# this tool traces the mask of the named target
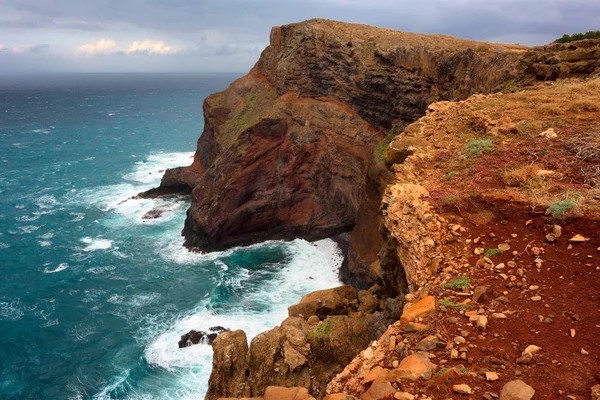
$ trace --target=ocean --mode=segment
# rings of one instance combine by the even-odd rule
[[[287,315],[287,307],[311,291],[339,285],[337,271],[343,257],[340,250],[331,239],[312,243],[301,240],[289,242],[273,241],[217,253],[188,253],[180,235],[188,205],[188,199],[132,200],[135,194],[158,185],[165,168],[191,164],[197,140],[203,128],[202,103],[207,94],[225,89],[238,76],[223,74],[58,74],[33,76],[0,76],[0,349],[0,399],[204,399],[211,370],[212,347],[203,343],[179,350],[179,337],[192,329],[205,330],[214,325],[245,330],[249,338],[280,323]],[[159,205],[166,210],[159,219],[142,220],[143,214]]]

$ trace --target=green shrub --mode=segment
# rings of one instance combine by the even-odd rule
[[[389,132],[384,140],[376,145],[375,149],[375,153],[376,157],[380,162],[384,163],[385,161],[385,157],[387,148],[393,139],[397,136],[398,132],[394,130],[393,130]]]
[[[493,141],[489,139],[473,139],[467,143],[466,148],[467,153],[472,156],[480,156],[484,153],[488,153],[493,151],[494,147]]]
[[[575,207],[577,203],[572,199],[568,199],[566,200],[558,201],[551,204],[549,208],[546,211],[546,215],[550,214],[555,219],[562,217],[567,211]]]
[[[570,43],[570,42],[582,40],[587,39],[600,39],[600,30],[596,31],[589,31],[585,33],[576,33],[571,35],[565,34],[560,38],[554,41],[554,43]]]
[[[465,276],[461,277],[459,277],[449,282],[442,285],[440,285],[444,288],[449,289],[461,289],[464,287],[469,287],[470,285],[470,278]]]
[[[490,257],[491,257],[503,254],[502,250],[496,248],[494,249],[487,249],[484,254],[485,256]]]

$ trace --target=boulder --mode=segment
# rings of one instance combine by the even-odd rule
[[[535,395],[535,390],[530,386],[521,380],[514,380],[506,383],[502,389],[500,396],[500,400],[529,400]]]
[[[405,309],[400,319],[401,325],[406,325],[407,323],[415,321],[418,318],[424,318],[435,312],[435,300],[433,296],[427,296]]]
[[[303,297],[300,302],[288,308],[288,313],[290,317],[299,317],[308,318],[316,314],[320,318],[330,315],[346,315],[351,311],[356,310],[357,301],[357,297],[353,287],[349,285],[313,292]]]
[[[315,398],[311,396],[306,388],[302,387],[294,387],[290,388],[273,386],[268,386],[263,397],[264,400],[315,400]]]
[[[600,400],[600,384],[597,384],[591,388],[591,399],[594,400]]]
[[[418,352],[403,359],[397,368],[391,371],[388,375],[388,380],[393,381],[391,380],[399,381],[405,379],[415,381],[420,379],[425,380],[430,380],[438,367],[429,360],[428,353]]]
[[[374,383],[365,393],[360,396],[360,400],[386,400],[392,397],[397,391],[397,390],[392,387],[389,383]]]

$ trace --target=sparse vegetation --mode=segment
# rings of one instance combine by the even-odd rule
[[[503,254],[502,250],[501,250],[497,248],[492,248],[494,249],[486,249],[484,253],[485,256],[490,257],[492,257]]]
[[[382,163],[386,162],[385,161],[386,150],[393,139],[397,136],[398,132],[395,130],[391,130],[383,141],[376,145],[375,150],[375,155],[378,160]]]
[[[497,105],[500,104],[500,100],[492,98],[493,99],[487,99],[480,104],[477,105],[472,108],[472,111],[477,111],[485,109],[489,107],[492,107]]]
[[[448,195],[443,198],[443,202],[446,204],[454,204],[458,202],[459,201],[459,197],[456,195]]]
[[[502,177],[505,184],[509,186],[530,187],[534,185],[539,182],[541,178],[538,174],[539,168],[535,166],[530,165],[522,167],[516,169],[505,172]]]
[[[570,199],[566,199],[568,200],[563,200],[552,203],[548,209],[546,210],[546,214],[551,216],[556,219],[560,218],[569,210],[575,207],[577,204],[576,200]]]
[[[462,276],[464,277],[459,277],[449,282],[442,285],[440,285],[444,288],[449,289],[461,289],[465,287],[469,287],[470,285],[470,278],[466,276]]]
[[[469,155],[474,156],[480,156],[484,153],[488,153],[494,151],[494,144],[492,140],[488,139],[473,139],[467,143],[466,147],[466,151]]]
[[[439,304],[445,307],[455,309],[461,311],[466,311],[469,307],[465,304],[458,304],[447,299],[440,299]]]
[[[458,173],[453,171],[449,171],[446,175],[446,180],[450,180],[458,175]]]
[[[588,39],[600,39],[600,30],[596,31],[589,31],[585,33],[576,33],[569,35],[565,34],[560,38],[555,40],[554,43],[568,43]]]
[[[314,330],[308,335],[314,339],[319,340],[329,336],[331,334],[333,322],[334,317],[330,316],[323,321],[318,324]]]

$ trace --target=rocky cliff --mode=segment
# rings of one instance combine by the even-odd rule
[[[433,101],[463,99],[475,92],[489,92],[523,76],[521,64],[525,48],[518,46],[492,45],[437,35],[419,35],[323,20],[310,21],[272,28],[271,42],[248,75],[236,81],[226,91],[209,96],[204,103],[205,128],[199,140],[195,158],[192,166],[167,171],[159,190],[152,193],[192,190],[192,201],[184,231],[187,247],[211,250],[247,244],[267,239],[321,238],[353,229],[363,200],[376,203],[377,193],[372,200],[365,190],[365,177],[373,158],[373,149],[393,126],[402,127],[422,115]]]
[[[485,110],[497,100],[475,104],[468,112],[441,102],[429,110],[446,110],[415,123],[433,102],[467,99],[476,93],[513,90],[538,82],[600,73],[600,45],[598,41],[530,48],[476,42],[437,35],[419,35],[323,20],[313,20],[272,29],[271,42],[249,74],[233,83],[226,91],[209,96],[204,103],[205,125],[192,166],[167,171],[160,187],[146,195],[191,192],[192,202],[183,232],[190,249],[213,250],[269,239],[321,238],[354,228],[341,278],[361,289],[354,304],[337,313],[301,312],[294,313],[280,326],[253,339],[249,346],[243,331],[224,334],[214,342],[215,356],[208,400],[224,396],[260,396],[269,385],[304,386],[316,397],[323,398],[327,382],[370,341],[380,336],[396,314],[404,292],[418,290],[425,299],[429,287],[447,283],[465,243],[459,241],[461,224],[448,226],[442,212],[449,207],[472,212],[483,222],[491,213],[509,217],[511,212],[497,197],[501,168],[511,161],[512,146],[500,159],[473,160],[471,152],[487,153],[490,143],[517,143],[509,134],[537,135],[540,126],[524,117],[522,122],[502,120],[503,109],[490,114]],[[372,384],[353,386],[356,370],[344,370],[330,391],[344,390],[359,395]],[[490,185],[464,200],[459,194],[483,182]],[[380,368],[409,355],[404,349],[392,360],[378,360]],[[548,106],[544,115],[556,119],[561,110]],[[431,329],[420,321],[410,327],[418,333]],[[453,180],[459,167],[471,171],[459,180]],[[432,185],[433,167],[451,161],[442,172],[436,169]],[[592,181],[598,170],[585,164]],[[390,335],[400,340],[403,326]],[[593,109],[593,103],[580,104],[583,111]],[[544,102],[544,94],[534,100],[522,95],[527,101]],[[495,166],[494,174],[484,168],[485,163]],[[518,193],[510,192],[510,199],[519,199]],[[537,156],[548,151],[536,147]],[[449,187],[461,181],[461,189]],[[397,389],[386,383],[385,391]]]

